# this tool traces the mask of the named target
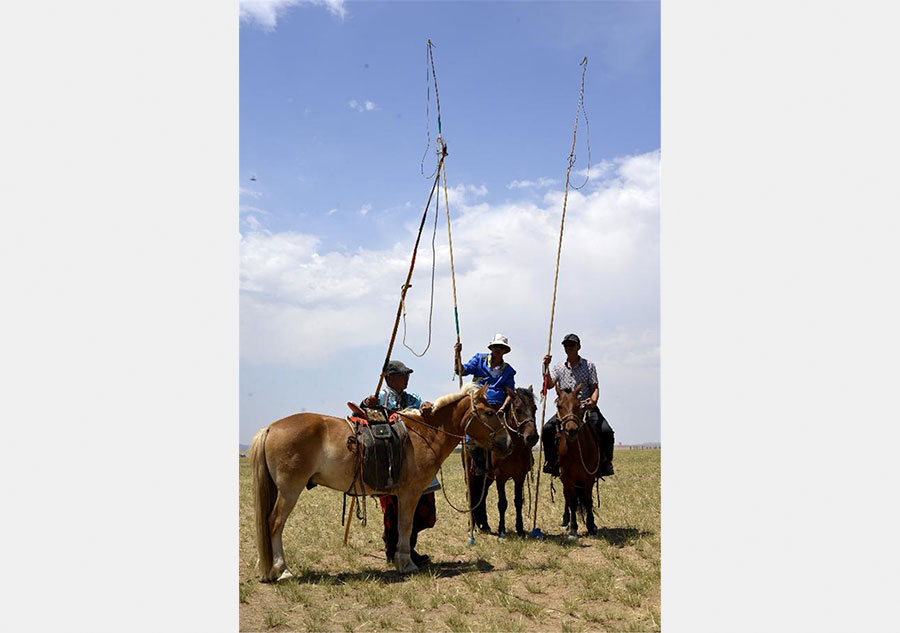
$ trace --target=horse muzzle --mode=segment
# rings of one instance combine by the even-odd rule
[[[491,450],[501,457],[509,455],[512,451],[513,446],[511,438],[508,432],[505,432],[494,439]]]
[[[574,439],[577,437],[579,429],[576,427],[568,427],[564,429],[565,435],[570,439]]]

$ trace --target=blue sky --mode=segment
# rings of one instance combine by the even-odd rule
[[[464,358],[482,350],[496,331],[509,335],[513,351],[509,356],[522,386],[538,382],[540,357],[546,350],[559,218],[583,57],[588,56],[585,97],[593,171],[587,187],[570,193],[552,352],[561,359],[560,339],[570,330],[583,336],[582,355],[599,365],[602,408],[623,442],[659,441],[659,4],[651,2],[262,2],[241,2],[240,46],[241,442],[276,418],[304,409],[343,415],[345,400],[358,400],[375,388],[419,222],[431,183],[419,170],[432,174],[437,127],[434,92],[427,75],[426,39],[433,40],[445,138]],[[418,359],[396,342],[394,355],[416,369],[410,386],[429,400],[456,388],[450,372],[454,339],[445,218],[441,215],[436,240],[435,310],[431,350]],[[433,216],[429,216],[408,301],[410,345],[420,351],[427,338]],[[573,182],[583,183],[588,157],[588,129],[581,120]]]

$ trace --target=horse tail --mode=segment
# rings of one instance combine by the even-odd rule
[[[268,427],[260,430],[253,438],[250,449],[251,469],[253,473],[254,491],[254,502],[256,529],[256,537],[259,559],[257,565],[257,569],[261,579],[265,578],[273,567],[273,550],[269,524],[269,519],[274,509],[277,491],[274,481],[267,467],[265,455],[265,443],[268,432]]]

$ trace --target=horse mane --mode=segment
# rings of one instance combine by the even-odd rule
[[[526,388],[522,387],[517,387],[515,390],[516,393],[526,401],[530,398],[533,403],[535,402],[536,398],[534,392]]]
[[[438,398],[434,403],[433,413],[444,407],[453,404],[481,388],[481,385],[474,383],[468,383],[458,392],[444,395]]]

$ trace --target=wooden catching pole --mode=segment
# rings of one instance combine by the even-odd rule
[[[455,271],[452,244],[451,225],[445,164],[442,162],[439,166],[443,183],[448,234],[448,240],[454,312],[454,318],[456,333],[456,345],[461,343],[458,313],[458,305],[455,278]],[[469,545],[474,544],[474,523],[471,508],[469,477],[469,460],[465,438],[462,441],[462,453],[464,468],[464,478],[466,489],[467,506],[469,510]],[[438,129],[438,142],[446,156],[446,145],[443,140],[438,87],[433,57],[433,42],[429,39],[427,43],[428,55],[434,82]],[[461,356],[454,346],[454,361],[460,390],[463,384]]]
[[[572,147],[569,156],[559,236],[550,320],[547,351],[547,355],[551,354],[552,339],[561,252],[563,238],[565,217],[571,169],[574,163],[575,148],[578,122],[583,107],[584,89],[584,82],[587,65],[587,56],[580,64],[583,68],[579,100],[575,120]],[[532,538],[538,538],[542,536],[541,532],[537,527],[537,518],[540,476],[542,471],[541,464],[543,441],[539,445],[538,470],[536,484],[533,523]],[[549,368],[542,365],[542,372],[544,376],[542,391],[542,401],[541,434],[545,422]]]
[[[401,289],[401,295],[390,340],[385,358],[374,394],[377,398],[381,388],[392,351],[405,301],[405,297],[409,288],[415,265],[417,252],[422,232],[432,200],[439,181],[445,174],[444,162],[447,155],[447,148],[441,136],[441,129],[440,110],[437,89],[437,83],[432,52],[433,44],[430,39],[426,41],[435,87],[438,123],[438,139],[441,153],[437,167],[433,184],[426,203],[418,231],[406,280]],[[356,496],[352,497],[345,527],[344,546],[348,543],[350,521],[356,502]],[[456,315],[456,293],[454,276],[453,283],[454,309]],[[457,342],[459,342],[458,316],[456,320]],[[444,185],[445,201],[448,197],[445,178]],[[449,209],[447,205],[448,231],[449,236]],[[452,272],[452,253],[451,249],[451,274]],[[459,362],[457,353],[457,366]],[[460,376],[460,389],[462,380]]]

